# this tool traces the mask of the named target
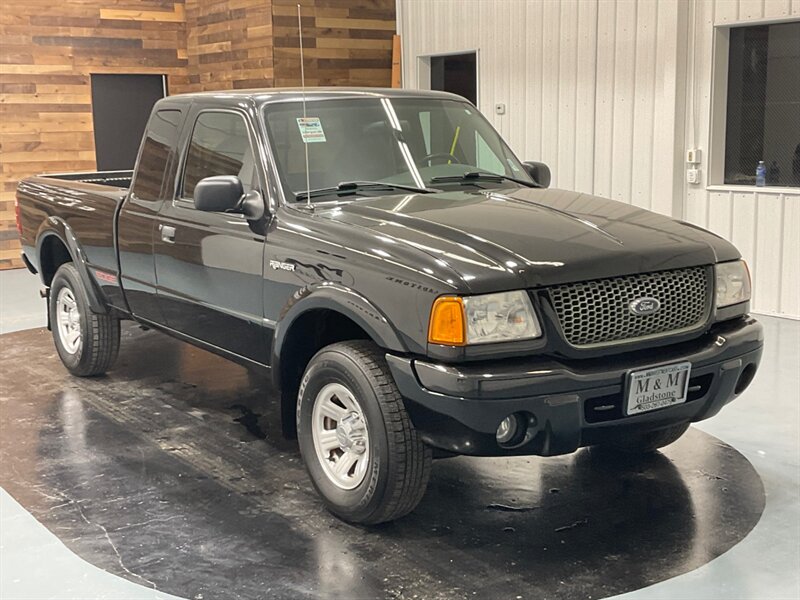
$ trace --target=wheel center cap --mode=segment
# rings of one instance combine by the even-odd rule
[[[359,414],[353,412],[340,420],[336,430],[337,441],[343,451],[351,451],[360,454],[364,453],[366,446],[365,434],[366,430],[363,420]]]

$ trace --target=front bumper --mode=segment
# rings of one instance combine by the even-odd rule
[[[425,442],[434,447],[458,454],[483,455],[553,455],[570,453],[581,447],[623,438],[635,432],[649,431],[711,417],[746,388],[759,365],[763,347],[763,328],[750,316],[718,324],[709,333],[692,341],[646,351],[577,361],[540,357],[459,365],[444,365],[388,354],[387,360],[413,422]],[[624,382],[629,371],[684,361],[692,362],[688,399],[684,404],[626,417],[623,411]],[[498,446],[495,435],[500,422],[512,413],[532,415],[530,433],[525,443],[511,449]]]

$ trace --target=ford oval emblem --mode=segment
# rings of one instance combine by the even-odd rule
[[[654,314],[660,309],[661,305],[660,301],[658,299],[651,297],[643,297],[632,300],[629,304],[629,309],[632,314],[639,316],[644,316]]]

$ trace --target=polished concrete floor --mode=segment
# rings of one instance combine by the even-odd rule
[[[58,362],[47,331],[36,329],[2,336],[0,384],[0,552],[0,598],[154,598],[169,593],[188,598],[264,597],[407,598],[599,598],[627,592],[639,598],[797,598],[800,592],[796,567],[800,560],[798,379],[800,323],[766,318],[768,347],[755,385],[716,418],[691,429],[684,439],[643,463],[626,463],[587,451],[560,458],[452,459],[435,462],[431,489],[414,515],[395,524],[369,530],[345,525],[325,514],[304,476],[294,444],[282,441],[263,377],[156,333],[126,326],[119,364],[105,379],[81,380],[69,377]],[[0,330],[40,324],[23,315],[39,302],[19,299],[34,288],[25,277],[11,282],[0,274]]]

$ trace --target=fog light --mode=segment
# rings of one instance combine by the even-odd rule
[[[518,418],[514,413],[505,418],[500,424],[497,430],[496,435],[497,442],[501,445],[505,445],[515,438],[519,427],[518,422]]]

